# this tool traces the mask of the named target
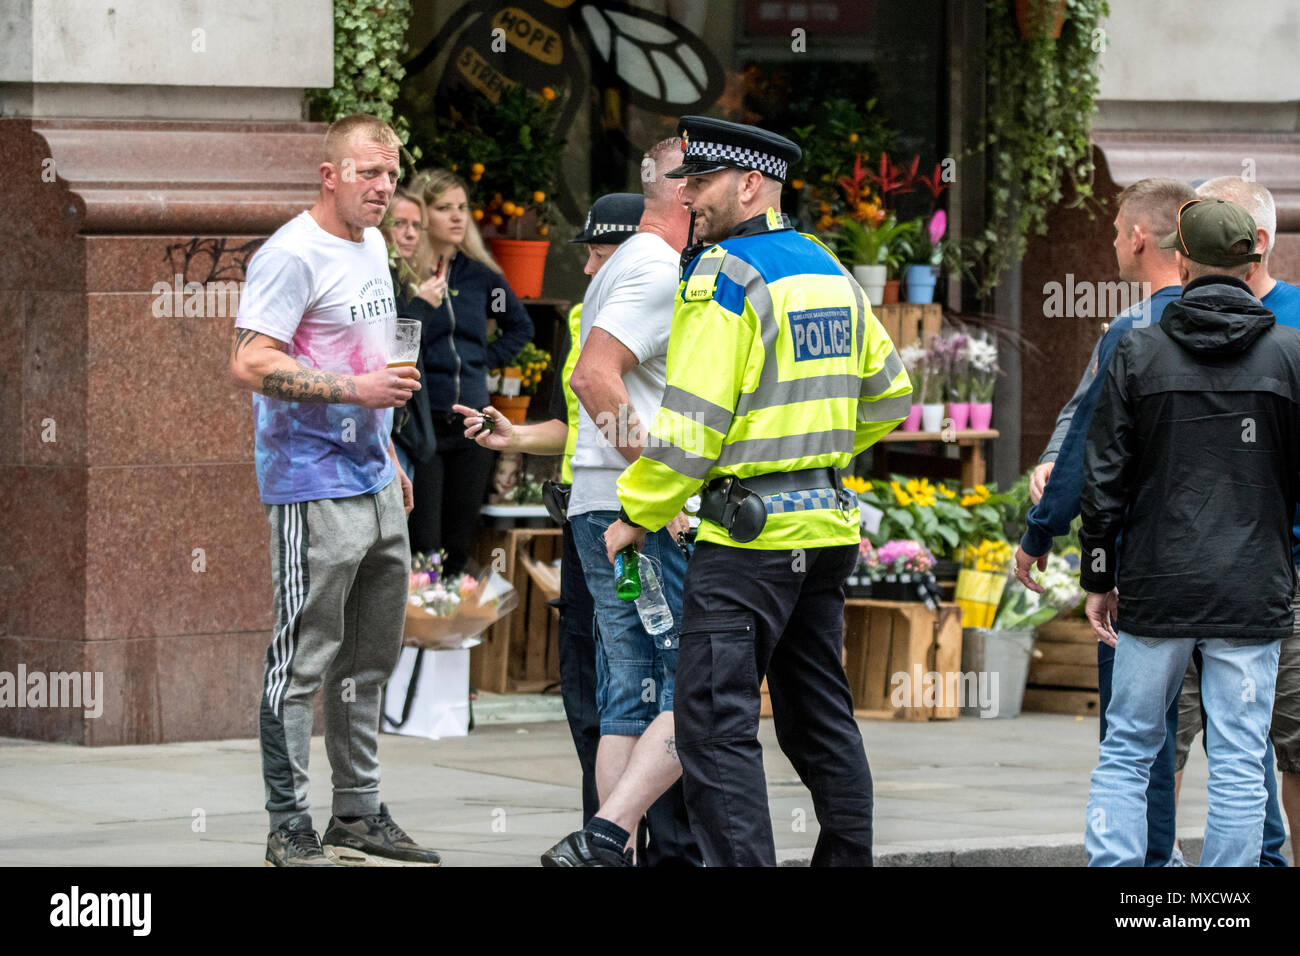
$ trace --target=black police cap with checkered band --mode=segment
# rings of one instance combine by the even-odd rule
[[[636,232],[644,209],[644,195],[631,193],[612,193],[598,198],[590,208],[582,232],[569,241],[579,243],[620,244]]]
[[[799,146],[787,138],[753,126],[699,116],[682,116],[677,127],[682,136],[685,161],[680,166],[664,175],[671,179],[711,173],[726,169],[756,170],[773,179],[783,182],[787,179],[789,167],[798,162],[802,154]]]

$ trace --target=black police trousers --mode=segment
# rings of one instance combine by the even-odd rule
[[[845,579],[859,559],[856,546],[842,546],[791,551],[763,551],[703,543],[697,545],[687,572],[675,696],[675,729],[689,819],[708,866],[773,866],[777,863],[759,738],[760,684],[767,677],[777,740],[810,792],[820,830],[812,865],[871,866],[873,796],[871,775],[842,662]]]
[[[563,531],[560,598],[553,603],[560,611],[558,645],[562,695],[566,716],[582,771],[583,825],[597,813],[599,803],[595,774],[596,757],[600,738],[600,720],[596,702],[596,630],[594,603],[589,590],[570,524],[566,522]],[[678,780],[651,805],[637,832],[638,862],[645,866],[699,866],[702,862],[701,853],[688,823],[682,782]]]

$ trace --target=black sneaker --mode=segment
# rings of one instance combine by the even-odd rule
[[[381,804],[379,814],[361,818],[353,823],[345,823],[333,816],[323,838],[325,852],[340,865],[365,866],[418,865],[440,866],[440,856],[436,851],[419,846],[393,821],[385,804]]]
[[[265,866],[332,866],[336,865],[323,853],[321,841],[312,827],[310,815],[300,814],[282,824],[269,834],[265,859]]]
[[[619,867],[632,866],[632,850],[628,849],[621,853],[593,844],[585,830],[580,830],[572,833],[541,855],[541,864],[545,867],[575,867],[598,866]]]

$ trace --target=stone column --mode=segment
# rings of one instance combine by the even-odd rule
[[[7,239],[0,274],[0,424],[0,735],[101,745],[254,736],[263,659],[272,623],[267,523],[255,488],[250,397],[231,383],[226,366],[238,291],[247,260],[265,236],[312,202],[322,126],[302,122],[303,88],[332,85],[331,0],[188,0],[26,0],[0,41],[0,228]],[[92,708],[71,705],[72,676],[85,672],[79,690],[103,688]]]

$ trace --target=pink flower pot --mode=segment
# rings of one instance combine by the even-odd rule
[[[918,404],[911,405],[910,413],[901,425],[901,431],[912,432],[919,431],[922,417],[922,406]]]
[[[967,429],[970,417],[971,409],[970,403],[966,402],[950,402],[948,406],[950,418],[953,420],[953,426],[955,430],[959,431]]]
[[[970,426],[972,430],[982,431],[990,428],[992,413],[992,402],[977,402],[970,405]]]

